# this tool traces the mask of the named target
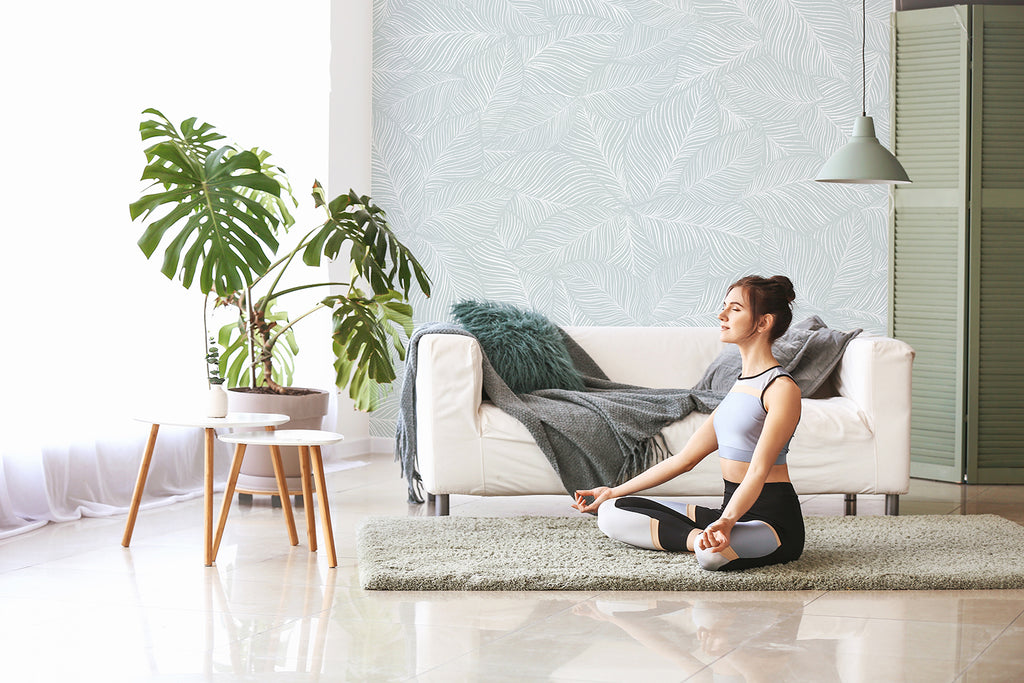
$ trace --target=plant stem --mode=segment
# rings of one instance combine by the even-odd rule
[[[326,304],[320,302],[315,307],[291,321],[266,341],[262,348],[261,360],[264,367],[264,381],[269,388],[276,393],[283,394],[286,388],[276,383],[273,379],[272,374],[273,370],[272,363],[273,356],[272,351],[279,337],[286,332],[299,321],[320,309],[326,307]]]
[[[286,294],[311,288],[325,286],[343,286],[350,287],[352,283],[340,282],[324,282],[312,284],[296,286],[277,293],[273,298],[279,298]],[[269,304],[269,301],[264,302]]]
[[[208,306],[209,292],[204,296],[203,315],[203,324],[204,352],[203,356],[205,360],[209,352],[209,341],[207,320],[208,310]],[[206,371],[206,376],[208,387],[208,389],[213,387],[211,386],[209,369],[207,366]]]
[[[272,284],[268,287],[268,291],[260,300],[261,305],[257,306],[261,313],[265,313],[268,306],[279,295],[275,295],[274,291],[294,257],[306,246],[307,239],[322,227],[322,225],[317,228],[309,232],[300,240],[298,245],[285,256],[280,259],[269,266],[263,274],[256,278],[250,287],[254,286],[266,276],[270,274],[275,268],[280,268]],[[294,291],[300,288],[292,288],[283,293]]]
[[[268,289],[267,294],[262,299],[264,308],[274,298],[274,291],[291,262],[298,253],[298,248],[295,248],[285,259],[275,279]],[[268,269],[267,273],[269,274],[270,270]]]
[[[275,333],[267,342],[264,346],[264,354],[269,353],[272,349],[279,337],[296,324],[296,323],[320,309],[326,307],[326,303],[320,302],[313,308],[291,321],[280,330]]]
[[[298,245],[288,254],[282,257],[267,267],[263,274],[256,277],[251,286],[254,286],[276,268],[286,261],[290,260],[300,251],[307,246],[307,239],[322,228],[326,223],[321,224],[303,236]]]
[[[256,388],[256,352],[255,354],[256,342],[253,327],[253,320],[254,312],[251,299],[251,286],[247,286],[245,290],[246,318],[246,333],[249,343],[251,388]]]
[[[272,363],[272,356],[268,355],[264,355],[262,362],[264,369],[264,381],[267,387],[269,387],[275,394],[283,394],[285,390],[285,387],[276,383],[273,379],[272,374],[273,370]]]

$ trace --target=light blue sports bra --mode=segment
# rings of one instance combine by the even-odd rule
[[[717,439],[719,455],[723,459],[745,462],[750,462],[763,428],[767,412],[763,402],[764,393],[774,380],[783,376],[793,378],[780,366],[776,366],[752,377],[739,377],[716,411],[713,424]],[[778,454],[775,465],[785,464],[791,436]],[[754,394],[739,390],[742,387],[754,390]]]

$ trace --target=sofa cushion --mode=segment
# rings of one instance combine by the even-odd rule
[[[458,323],[477,338],[485,355],[497,373],[514,393],[526,393],[543,389],[563,389],[583,391],[584,384],[581,374],[575,367],[567,349],[560,329],[540,313],[497,302],[465,300],[453,305],[451,310]]]
[[[871,444],[874,436],[857,404],[845,396],[822,400],[803,399],[801,420],[793,438],[787,458],[794,486],[800,494],[821,493],[870,493],[877,485],[876,465]],[[485,402],[480,405],[479,418],[482,447],[466,449],[466,464],[448,476],[463,487],[460,491],[477,495],[564,494],[564,487],[526,428],[519,422],[490,403]],[[676,496],[717,496],[717,502],[721,502],[722,476],[718,457],[707,457],[692,470],[645,493],[651,495]],[[661,432],[671,453],[679,453],[690,437],[708,418],[706,414],[693,413],[665,427]]]
[[[701,377],[707,367],[721,351],[724,345],[719,339],[719,329],[708,327],[620,327],[573,326],[562,328],[594,361],[611,381],[653,388],[687,388],[693,386]]]
[[[861,328],[845,331],[829,329],[816,315],[810,319],[820,323],[820,327],[813,329],[798,329],[796,335],[796,344],[799,348],[793,361],[785,367],[793,376],[803,395],[808,397],[817,395],[819,388],[825,384],[842,358],[845,350],[850,341],[862,332]]]
[[[811,397],[825,383],[840,360],[849,341],[863,331],[859,328],[846,332],[831,329],[817,316],[813,316],[790,326],[788,331],[773,343],[772,352],[781,365],[793,376],[804,397]],[[710,365],[702,378],[693,388],[697,390],[708,390],[721,393],[728,392],[741,372],[741,357],[736,345],[728,345]]]

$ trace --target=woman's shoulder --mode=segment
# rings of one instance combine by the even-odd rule
[[[794,407],[799,410],[801,398],[801,392],[793,377],[787,372],[781,369],[767,385],[762,396],[762,402],[767,410],[779,405]]]
[[[774,384],[777,380],[785,380],[794,387],[797,386],[795,380],[790,372],[785,369],[781,364],[772,369],[770,378],[768,381],[768,385]]]

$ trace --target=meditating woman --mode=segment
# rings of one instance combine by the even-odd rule
[[[720,340],[738,345],[742,362],[741,374],[723,401],[680,451],[619,486],[576,491],[574,507],[583,512],[597,511],[599,528],[611,538],[639,547],[655,550],[694,552],[701,567],[708,570],[748,568],[791,561],[800,557],[804,544],[804,527],[798,497],[789,479],[786,457],[789,443],[801,417],[800,389],[772,355],[771,343],[786,331],[792,319],[793,284],[784,275],[767,278],[749,276],[739,280],[729,288],[719,319],[721,323]],[[656,486],[693,469],[701,460],[718,449],[725,490],[721,509],[629,495]]]

